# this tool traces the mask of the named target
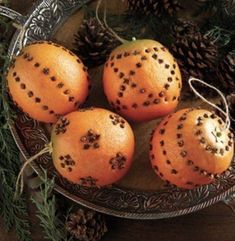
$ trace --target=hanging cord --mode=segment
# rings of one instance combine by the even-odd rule
[[[224,128],[224,130],[228,130],[230,127],[231,123],[229,115],[229,107],[226,99],[223,93],[217,88],[199,79],[192,77],[191,76],[188,82],[190,87],[195,94],[196,95],[206,103],[208,104],[219,111],[220,112],[226,117]],[[197,91],[193,85],[193,82],[197,82],[202,84],[216,91],[221,97],[224,103],[225,109],[225,111],[223,110],[215,104],[211,102],[204,97]]]
[[[99,17],[99,10],[101,5],[103,1],[104,0],[99,0],[96,7],[96,18],[101,27],[107,29],[109,33],[113,35],[116,39],[122,43],[124,43],[128,42],[128,41],[122,38],[111,28],[109,26],[107,23],[107,2],[105,1],[104,15],[103,18],[104,26]]]
[[[24,179],[23,175],[25,168],[29,165],[40,156],[41,156],[46,153],[52,153],[52,143],[48,143],[50,144],[46,144],[44,149],[43,149],[38,153],[32,157],[26,160],[21,168],[21,169],[18,175],[16,183],[14,198],[16,200],[20,197],[23,192],[24,184]]]
[[[96,15],[96,18],[98,22],[102,28],[104,27],[99,17],[99,9],[102,2],[102,0],[99,0],[96,7],[96,13],[95,11]]]

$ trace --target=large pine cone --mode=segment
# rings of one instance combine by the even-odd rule
[[[97,241],[101,239],[101,238],[107,230],[106,224],[105,221],[104,216],[94,211],[90,210],[83,209],[79,209],[74,212],[70,214],[68,219],[66,222],[66,229],[70,235],[79,241]]]
[[[235,54],[229,53],[228,53],[220,64],[217,71],[217,75],[222,84],[225,91],[225,92],[230,93],[235,93]]]
[[[182,72],[184,79],[188,79],[191,76],[202,79],[202,80],[207,81],[213,80],[211,73],[215,71],[215,69],[218,53],[217,46],[208,39],[199,34],[190,36],[186,38],[178,38],[172,46],[171,49],[174,56],[177,60]]]
[[[130,10],[136,12],[140,12],[145,15],[153,14],[157,16],[162,16],[166,14],[170,16],[172,16],[176,14],[176,12],[182,8],[178,0],[127,0],[128,4]]]
[[[84,19],[80,27],[78,32],[75,36],[74,51],[82,60],[84,64],[88,67],[92,67],[100,65],[104,63],[111,52],[118,44],[117,39],[102,25],[98,22],[96,18],[92,17]]]

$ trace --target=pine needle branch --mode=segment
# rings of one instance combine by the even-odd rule
[[[12,119],[14,115],[12,110],[11,110],[7,95],[6,86],[6,82],[4,76],[5,71],[7,66],[8,59],[7,55],[8,43],[12,32],[11,27],[11,23],[7,18],[0,17],[0,30],[1,28],[0,37],[0,65],[2,66],[0,69],[0,107],[1,111],[0,116],[0,155],[1,159],[0,166],[0,179],[1,183],[0,200],[0,215],[3,217],[6,230],[8,231],[15,227],[17,236],[20,241],[31,241],[29,227],[28,214],[26,205],[26,201],[24,196],[20,197],[17,201],[14,201],[15,184],[17,175],[21,164],[19,160],[19,152],[13,139],[11,133],[9,129],[9,124]]]
[[[40,187],[41,200],[35,199],[37,198],[32,198],[32,200],[35,205],[37,209],[37,217],[38,217],[40,221],[40,225],[43,229],[45,238],[50,240],[53,241],[67,241],[71,240],[67,237],[67,232],[66,232],[64,224],[61,219],[60,215],[57,213],[56,208],[56,200],[55,195],[51,194],[54,188],[54,179],[50,179],[48,178],[46,170],[43,170],[43,176],[40,176],[42,183]]]
[[[20,167],[19,155],[18,150],[16,146],[9,130],[1,127],[0,130],[0,140],[1,152],[0,173],[1,187],[0,198],[1,202],[0,207],[0,213],[4,220],[6,230],[8,231],[14,227],[19,240],[24,241],[31,241],[30,235],[28,217],[27,209],[26,205],[26,201],[23,195],[16,201],[14,201],[15,184],[18,171]]]

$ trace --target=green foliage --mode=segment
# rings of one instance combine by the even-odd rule
[[[213,42],[217,43],[220,48],[221,48],[222,54],[223,56],[223,52],[227,52],[232,51],[235,49],[235,16],[229,15],[225,10],[225,4],[227,0],[197,0],[202,3],[198,10],[197,15],[199,15],[207,13],[208,17],[207,21],[204,21],[201,27],[202,28],[202,32],[206,34],[206,36],[210,37]]]
[[[32,198],[33,203],[36,205],[37,211],[37,217],[39,218],[40,222],[40,226],[43,228],[44,232],[45,238],[50,240],[53,241],[67,241],[72,240],[67,237],[68,236],[66,231],[65,228],[64,222],[62,220],[66,221],[66,217],[62,218],[57,212],[56,207],[56,199],[52,192],[54,188],[54,179],[50,179],[48,178],[46,170],[43,170],[43,176],[40,176],[42,183],[40,187],[40,193],[41,199]]]
[[[8,43],[10,39],[12,31],[11,28],[11,22],[5,18],[0,17],[0,30],[1,28],[0,37],[0,107],[1,111],[0,116],[0,155],[1,159],[0,166],[0,178],[1,182],[0,203],[0,215],[3,217],[6,230],[8,231],[15,228],[18,239],[22,241],[29,241],[31,240],[30,236],[27,207],[26,204],[26,200],[24,196],[20,197],[18,200],[14,201],[15,184],[16,180],[21,164],[19,158],[19,152],[13,139],[9,128],[9,124],[10,124],[14,115],[11,110],[10,106],[6,92],[6,84],[4,76],[8,60],[7,55]]]
[[[0,168],[1,188],[1,209],[0,211],[2,216],[4,220],[5,228],[8,231],[14,227],[19,240],[24,241],[29,241],[31,240],[30,235],[28,217],[25,198],[23,197],[16,201],[13,200],[14,196],[16,176],[14,172],[8,168],[3,169],[2,164]]]
[[[218,45],[223,47],[229,44],[231,44],[230,43],[232,39],[232,35],[234,35],[235,31],[231,31],[224,29],[221,28],[217,26],[214,27],[214,28],[208,31],[205,35],[205,36],[209,37],[212,41],[218,44]]]
[[[9,106],[6,102],[4,95],[5,95],[4,84],[3,83],[4,79],[1,74],[0,81],[0,88],[1,92],[0,99],[1,112],[0,117],[1,122],[0,127],[0,151],[1,155],[0,170],[1,189],[0,196],[0,215],[4,218],[5,224],[6,229],[9,230],[14,227],[15,227],[18,238],[22,241],[27,241],[31,240],[30,237],[29,227],[28,216],[26,205],[26,201],[24,196],[20,197],[17,201],[14,201],[14,196],[16,179],[21,165],[19,158],[19,152],[13,139],[8,125],[8,121],[9,116],[6,112]]]
[[[232,39],[234,39],[235,31],[235,16],[231,16],[226,13],[225,8],[225,2],[228,0],[197,0],[200,2],[198,10],[195,15],[201,15],[206,14],[207,18],[206,19],[201,25],[202,31],[205,33],[211,32],[213,36],[212,40],[216,40],[219,44],[225,46],[232,44]]]

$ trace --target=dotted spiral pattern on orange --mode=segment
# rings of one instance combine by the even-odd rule
[[[59,116],[66,114],[77,109],[86,99],[90,88],[89,79],[87,69],[76,55],[67,49],[57,44],[47,41],[39,41],[31,44],[23,48],[21,52],[14,60],[10,66],[7,73],[7,77],[9,92],[13,100],[18,107],[20,109],[31,117],[39,121],[50,123],[53,123],[57,121]]]
[[[174,110],[178,103],[182,86],[181,75],[177,62],[165,47],[158,42],[151,40],[138,40],[126,43],[120,46],[113,51],[105,65],[103,76],[103,80],[104,90],[110,104],[113,108],[127,118],[134,121],[144,121],[153,119],[168,114]]]
[[[74,183],[86,186],[102,186],[111,184],[122,178],[128,171],[132,163],[132,158],[134,151],[134,135],[130,126],[123,118],[116,114],[107,110],[99,108],[91,108],[87,109],[80,109],[79,111],[71,113],[60,119],[55,125],[52,134],[53,154],[52,152],[54,166],[63,177]]]
[[[183,188],[191,189],[197,186],[210,183],[222,173],[228,169],[233,157],[234,149],[233,134],[228,130],[222,130],[224,126],[224,123],[221,118],[207,110],[197,109],[184,109],[166,117],[155,130],[151,138],[150,155],[152,166],[157,174],[164,180]]]

